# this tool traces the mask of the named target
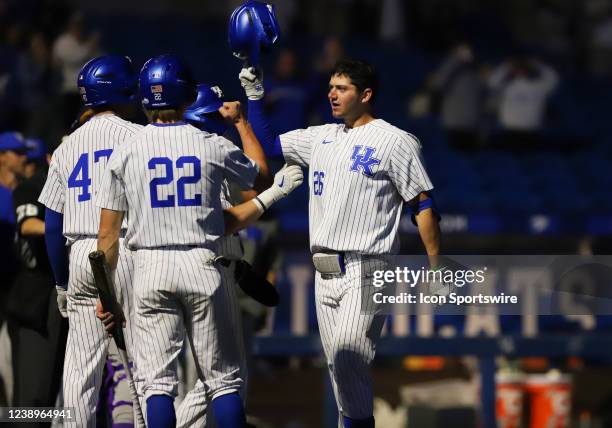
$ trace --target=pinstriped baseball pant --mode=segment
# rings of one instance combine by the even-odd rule
[[[98,239],[81,239],[72,244],[70,252],[69,271],[69,282],[67,296],[67,304],[69,327],[63,375],[64,406],[76,408],[74,422],[79,427],[95,427],[95,412],[110,340],[105,331],[102,324],[95,316],[95,307],[97,300],[97,292],[88,257],[89,253],[96,250]],[[120,240],[120,251],[115,280],[116,292],[127,318],[126,335],[129,349],[132,342],[132,325],[129,314],[133,311],[132,303],[131,282],[133,267],[131,254],[123,249],[123,240]]]
[[[206,394],[206,386],[202,380],[198,379],[195,385],[187,394],[177,410],[177,428],[204,427],[213,426],[212,419],[209,411],[208,400]],[[240,364],[241,376],[244,380],[244,384],[241,393],[244,403],[246,400],[246,390],[247,376],[246,357],[241,323],[240,306],[238,304],[232,305],[232,309],[237,312],[232,316],[236,321],[236,337],[238,349],[240,353]],[[234,262],[228,267],[218,266],[224,282],[229,287],[235,290],[238,285],[235,280]]]
[[[315,281],[316,309],[320,334],[338,408],[342,415],[357,419],[367,418],[373,415],[373,393],[370,366],[375,354],[376,343],[381,333],[385,318],[382,313],[382,306],[374,303],[372,295],[381,289],[375,289],[372,284],[373,270],[386,269],[387,259],[383,256],[374,257],[370,256],[364,257],[354,254],[346,254],[346,273],[342,275],[323,276],[317,271]]]
[[[205,248],[183,247],[168,247],[164,249],[142,249],[135,252],[134,294],[136,335],[136,361],[140,380],[139,385],[145,400],[150,396],[163,394],[175,397],[178,391],[177,360],[187,333],[189,337],[199,376],[203,380],[207,397],[211,399],[224,394],[239,391],[243,384],[240,369],[240,352],[236,339],[239,335],[235,290],[222,282],[219,270],[208,262],[214,256],[213,252]]]

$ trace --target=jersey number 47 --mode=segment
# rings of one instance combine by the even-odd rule
[[[90,187],[92,183],[92,180],[89,173],[89,153],[82,153],[79,157],[68,179],[68,188],[81,188],[81,192],[78,196],[78,202],[90,201],[91,197]],[[113,149],[104,149],[93,152],[94,162],[96,164],[103,158],[107,159],[111,156]]]

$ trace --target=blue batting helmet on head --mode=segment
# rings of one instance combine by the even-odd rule
[[[23,137],[21,133],[17,132],[2,132],[0,135],[0,152],[7,151],[11,151],[19,153],[26,154],[28,150],[28,148]]]
[[[25,144],[28,149],[27,156],[27,160],[30,161],[43,160],[47,153],[47,147],[45,143],[42,139],[34,138],[25,138]]]
[[[235,9],[230,18],[228,32],[228,38],[229,44],[234,55],[242,59],[248,59],[250,64],[256,66],[259,62],[260,51],[271,47],[280,38],[280,31],[273,4],[272,5],[253,0],[249,0]]]
[[[217,86],[210,86],[206,84],[199,84],[197,87],[197,97],[195,102],[186,109],[184,117],[186,121],[204,131],[221,135],[227,130],[227,126],[218,115],[215,115],[223,104],[224,99],[221,89]]]
[[[177,55],[166,54],[149,59],[144,65],[140,73],[139,82],[139,93],[143,107],[148,110],[172,108],[176,108],[185,105],[191,104],[195,98],[196,94],[196,84],[189,69],[183,61]]]
[[[77,83],[82,101],[85,107],[94,107],[109,104],[129,104],[133,102],[137,86],[137,74],[133,67],[129,57],[117,55],[106,55],[89,60],[82,68],[77,79]]]

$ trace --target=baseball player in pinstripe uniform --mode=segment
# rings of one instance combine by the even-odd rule
[[[334,117],[344,121],[339,124],[330,124],[292,131],[276,137],[270,134],[262,103],[264,91],[260,73],[254,68],[243,68],[239,76],[249,101],[249,120],[262,143],[272,145],[272,151],[281,152],[287,161],[308,168],[310,247],[317,272],[315,281],[316,307],[320,333],[340,415],[340,425],[344,427],[374,427],[372,387],[369,368],[384,321],[381,309],[371,298],[371,271],[385,268],[389,255],[399,251],[398,229],[403,203],[409,203],[428,255],[435,257],[439,250],[439,232],[438,219],[429,193],[433,188],[422,162],[419,142],[416,137],[373,116],[372,105],[377,89],[375,71],[365,62],[346,60],[337,64],[330,78],[328,97]]]
[[[58,304],[61,313],[70,320],[63,377],[64,406],[75,408],[75,422],[80,427],[94,427],[96,406],[109,344],[109,339],[103,327],[96,318],[94,309],[97,301],[97,292],[87,255],[96,249],[96,239],[99,223],[100,209],[94,205],[93,199],[102,181],[102,174],[112,152],[143,127],[120,118],[118,114],[124,112],[133,101],[136,89],[137,76],[129,58],[113,55],[94,58],[84,66],[78,76],[78,85],[84,106],[93,110],[94,114],[87,122],[71,134],[54,153],[45,185],[39,199],[47,208],[45,219],[47,246],[57,284]],[[116,286],[126,314],[131,312],[131,282],[133,266],[131,258],[126,252],[121,252],[117,266]],[[127,316],[127,342],[132,343],[131,322]],[[70,249],[69,262],[67,260],[64,236]],[[69,263],[69,277],[65,270]]]
[[[185,110],[185,121],[205,132],[217,134],[222,136],[227,130],[227,125],[221,115],[235,114],[236,103],[224,103],[221,89],[217,86],[210,86],[206,84],[198,84],[197,89],[197,97],[195,102]],[[211,425],[207,417],[208,409],[206,395],[206,386],[202,380],[198,379],[194,387],[187,394],[177,410],[177,426],[186,428],[194,426],[203,427]],[[218,243],[218,255],[232,262],[225,266],[219,265],[219,270],[224,272],[223,278],[229,280],[231,286],[235,286],[234,276],[235,262],[243,257],[242,243],[238,234],[220,237]],[[225,179],[221,186],[221,204],[224,210],[232,207],[229,183]],[[244,402],[244,390],[246,386],[246,371],[244,349],[240,334],[237,338],[240,354],[240,362],[241,376],[245,382],[245,386],[241,392]],[[248,146],[243,146],[246,154],[253,158],[247,149]],[[246,118],[240,116],[241,121],[246,122]],[[261,170],[262,161],[257,162]],[[265,166],[265,156],[262,162]],[[253,196],[247,195],[248,200]]]
[[[239,184],[244,188],[258,188],[258,167],[230,142],[221,137],[201,131],[183,121],[185,108],[195,100],[195,84],[186,66],[174,55],[162,55],[146,62],[140,74],[140,95],[150,123],[127,144],[115,151],[109,162],[96,203],[102,208],[97,248],[104,251],[112,269],[116,265],[120,229],[125,213],[127,218],[126,245],[134,254],[135,271],[134,286],[137,368],[144,380],[142,389],[146,402],[148,427],[168,427],[177,425],[173,402],[177,392],[176,359],[187,334],[219,428],[242,427],[245,423],[242,402],[238,394],[243,382],[240,376],[240,352],[237,342],[237,310],[233,287],[228,287],[214,261],[217,253],[217,239],[224,234],[230,234],[256,220],[272,203],[285,196],[302,182],[301,171],[296,166],[286,168],[276,175],[273,185],[252,200],[226,210],[222,209],[220,197],[223,179]]]

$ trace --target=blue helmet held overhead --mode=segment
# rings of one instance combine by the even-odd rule
[[[77,84],[82,101],[85,107],[95,107],[103,105],[113,104],[118,105],[129,104],[133,102],[137,86],[137,75],[135,70],[129,57],[117,55],[106,55],[92,59],[84,65],[79,73],[77,80]]]
[[[230,18],[228,32],[228,38],[229,44],[234,55],[242,59],[248,59],[249,63],[255,66],[259,64],[259,59],[261,50],[270,48],[280,38],[280,31],[273,4],[272,5],[253,0],[249,0],[235,9]]]
[[[210,86],[206,84],[199,84],[197,87],[197,97],[195,102],[186,109],[184,117],[186,121],[204,131],[221,135],[227,130],[227,126],[220,116],[215,114],[223,104],[224,99],[221,89],[217,86]]]
[[[148,110],[176,108],[193,103],[196,95],[196,84],[188,67],[178,56],[167,54],[149,59],[144,65],[140,73],[139,82],[139,93],[143,107]]]

